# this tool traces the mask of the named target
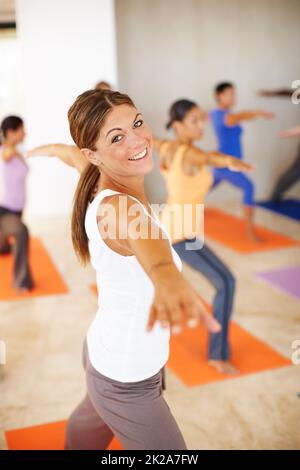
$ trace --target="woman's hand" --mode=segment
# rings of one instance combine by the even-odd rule
[[[178,333],[183,326],[195,327],[201,320],[211,333],[216,333],[221,330],[221,326],[208,311],[207,308],[199,295],[172,263],[163,265],[159,265],[153,270],[152,277],[155,289],[155,296],[151,307],[147,330],[151,331],[156,321],[159,321],[162,327],[170,326],[174,334]]]
[[[292,137],[296,137],[300,136],[300,126],[296,126],[296,127],[282,131],[281,131],[278,133],[279,137],[284,138]]]
[[[251,171],[255,169],[255,166],[251,164],[245,162],[237,158],[236,158],[229,156],[227,158],[227,166],[230,170],[234,171],[238,171],[247,172]]]
[[[273,119],[275,117],[275,113],[267,111],[261,110],[262,111],[258,111],[258,117],[265,119]]]

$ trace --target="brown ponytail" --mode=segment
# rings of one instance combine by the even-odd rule
[[[82,263],[86,265],[89,260],[88,239],[84,227],[84,223],[87,206],[92,197],[93,190],[99,178],[100,173],[98,167],[90,163],[89,163],[82,173],[74,195],[72,216],[71,223],[72,241],[74,249]]]
[[[71,135],[74,141],[79,148],[86,148],[95,151],[98,138],[106,117],[113,107],[126,104],[130,106],[134,106],[133,102],[128,95],[108,90],[89,90],[78,96],[74,103],[69,110],[68,117]],[[82,264],[86,264],[90,258],[87,235],[85,231],[85,214],[100,174],[100,169],[95,165],[90,162],[82,173],[74,195],[73,208],[71,223],[72,238],[73,246],[78,257]]]

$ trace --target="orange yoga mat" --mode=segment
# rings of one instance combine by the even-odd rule
[[[12,287],[13,260],[11,254],[5,255],[0,255],[0,276],[1,280],[0,287],[0,300],[7,300],[22,299],[30,297],[36,297],[48,295],[68,293],[68,289],[63,279],[57,270],[47,251],[42,242],[38,238],[30,237],[29,254],[30,264],[33,278],[35,283],[35,287],[31,292],[19,295]]]
[[[171,336],[170,355],[167,365],[172,371],[185,385],[189,386],[202,385],[222,380],[246,375],[280,367],[291,365],[291,361],[281,355],[263,342],[246,331],[235,323],[231,321],[230,339],[232,350],[232,362],[239,371],[239,375],[225,375],[218,372],[207,362],[208,338],[207,332],[202,325],[195,328],[186,328],[178,335]]]
[[[217,209],[209,208],[205,210],[205,236],[220,243],[221,244],[228,247],[237,252],[245,254],[250,253],[259,252],[298,245],[300,244],[300,242],[294,239],[271,230],[260,226],[255,226],[258,236],[263,240],[260,242],[252,242],[247,239],[246,226],[244,220],[223,212]]]
[[[35,426],[7,431],[5,433],[7,444],[9,450],[64,450],[64,438],[66,425],[66,421],[59,421]],[[106,450],[119,450],[123,449],[118,440],[114,437]]]

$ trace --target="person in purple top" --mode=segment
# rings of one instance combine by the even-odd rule
[[[13,253],[14,260],[13,277],[13,287],[20,292],[26,292],[32,289],[34,285],[30,269],[28,257],[29,239],[29,234],[27,226],[22,222],[22,215],[26,200],[26,179],[28,172],[28,166],[20,152],[18,151],[17,146],[23,142],[25,135],[24,124],[21,118],[17,116],[8,116],[1,123],[0,169],[0,254]],[[11,238],[15,240],[11,244]]]
[[[216,135],[218,142],[218,150],[222,153],[231,155],[238,158],[243,158],[241,139],[243,129],[239,123],[260,118],[267,119],[273,118],[274,114],[266,111],[257,110],[234,112],[231,110],[235,103],[235,88],[233,84],[229,82],[222,82],[215,87],[215,92],[218,108],[210,112],[210,116]],[[241,172],[234,172],[226,168],[216,168],[214,171],[214,182],[213,187],[217,186],[221,181],[226,181],[242,190],[244,195],[243,199],[245,220],[246,220],[248,238],[252,241],[260,241],[254,230],[253,217],[254,195],[254,187],[252,182],[247,175]]]

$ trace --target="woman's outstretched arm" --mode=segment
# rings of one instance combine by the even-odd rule
[[[246,111],[242,111],[234,113],[231,112],[225,115],[225,124],[228,126],[234,126],[238,124],[243,121],[246,121],[258,119],[271,119],[275,116],[274,113],[268,111],[262,110],[244,110]]]
[[[224,154],[218,151],[207,152],[193,146],[188,146],[186,152],[186,157],[188,162],[192,165],[197,165],[201,166],[204,164],[213,166],[219,168],[228,168],[234,171],[239,171],[248,172],[254,169],[254,166],[230,155]]]
[[[28,157],[41,156],[56,157],[68,165],[73,167],[77,169],[81,173],[85,168],[88,162],[81,152],[79,148],[74,145],[60,144],[50,144],[37,147],[27,152],[26,156]]]
[[[300,136],[300,125],[297,126],[283,131],[280,131],[279,136],[283,138],[290,137],[296,137]]]
[[[194,326],[202,320],[210,332],[220,332],[220,325],[208,312],[200,296],[195,290],[185,279],[174,263],[169,242],[159,227],[154,232],[151,228],[154,221],[141,209],[141,204],[134,201],[129,195],[115,195],[104,199],[98,209],[98,227],[101,237],[111,249],[125,256],[132,255],[136,256],[140,264],[154,285],[154,299],[149,313],[148,330],[152,329],[156,321],[160,322],[162,326],[171,326],[176,331],[186,323],[190,326]]]
[[[228,168],[234,171],[250,171],[256,168],[252,165],[232,156],[224,154],[220,152],[216,151],[209,152],[201,149],[192,145],[186,145],[186,149],[184,153],[184,157],[186,160],[186,162],[192,166],[198,166],[199,168],[205,165],[210,165],[219,168]],[[164,144],[165,144],[171,141],[154,138],[154,147],[157,152],[162,159],[165,157],[164,153]],[[175,144],[173,148],[175,153],[180,146],[185,144],[177,143],[177,148]]]

